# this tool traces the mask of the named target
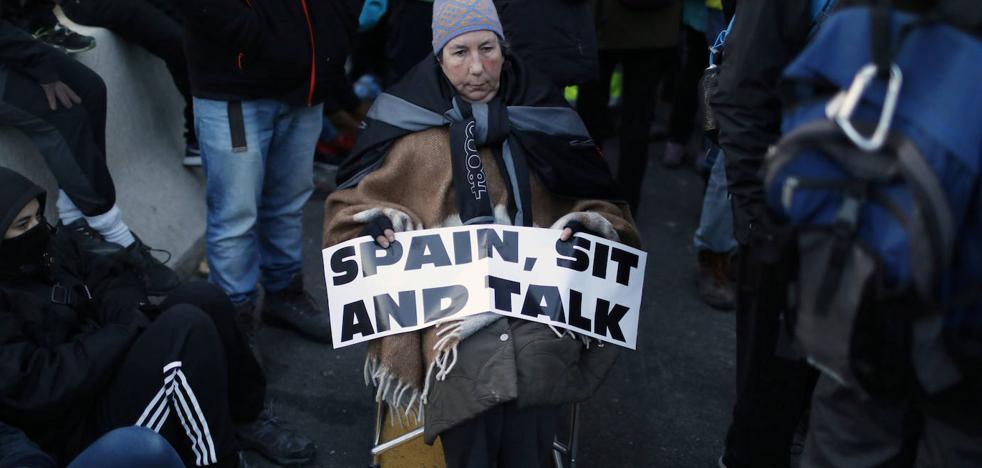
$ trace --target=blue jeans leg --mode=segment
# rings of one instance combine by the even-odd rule
[[[184,464],[176,452],[163,437],[149,429],[134,426],[116,429],[104,435],[85,450],[69,464],[67,468],[128,468],[132,467],[151,468],[183,468]]]
[[[313,159],[317,140],[322,130],[323,116],[322,105],[310,107],[291,107],[278,117],[274,125],[274,135],[266,159],[265,179],[258,211],[258,235],[261,258],[262,284],[267,291],[274,292],[284,289],[294,275],[302,271],[303,217],[303,208],[313,192]]]
[[[731,207],[729,199],[725,169],[725,154],[720,150],[716,156],[712,168],[704,197],[699,226],[694,236],[694,245],[698,251],[707,250],[718,253],[727,253],[736,249],[737,245],[733,232],[733,221]]]
[[[284,105],[276,101],[268,100],[245,101],[241,103],[244,131],[245,145],[233,149],[228,102],[194,98],[195,123],[206,179],[207,222],[206,227],[207,256],[210,269],[210,281],[224,290],[236,304],[253,296],[259,276],[260,256],[256,228],[259,202],[262,194],[265,160],[273,138],[275,117]]]

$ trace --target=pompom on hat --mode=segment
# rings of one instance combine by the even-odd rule
[[[494,32],[503,40],[504,34],[495,6],[491,0],[435,0],[433,8],[432,31],[432,42],[434,54],[438,54],[449,41],[461,35],[469,32],[485,30]]]

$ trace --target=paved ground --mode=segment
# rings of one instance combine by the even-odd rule
[[[703,185],[698,175],[689,169],[667,170],[653,160],[646,176],[643,202],[637,217],[649,257],[638,351],[624,351],[600,393],[582,406],[580,467],[711,467],[720,453],[734,393],[734,316],[711,309],[701,303],[694,288],[695,254],[691,240],[698,218]],[[317,467],[367,467],[373,426],[372,396],[364,386],[362,374],[363,345],[335,351],[330,345],[310,343],[287,331],[267,328],[260,332],[260,345],[265,354],[271,386],[270,391],[279,413],[315,440],[319,448]],[[323,200],[314,199],[306,206],[306,285],[323,304],[326,300],[319,253]],[[253,455],[259,466],[271,466]],[[616,149],[608,148],[607,154],[616,154]]]

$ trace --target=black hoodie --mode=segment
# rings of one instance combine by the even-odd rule
[[[349,48],[349,40],[357,24],[357,15],[361,8],[362,0],[177,0],[176,4],[184,18],[185,44],[193,96],[226,101],[267,98],[277,99],[298,105],[311,105],[323,102],[327,96],[336,94],[336,88],[345,84],[344,67]]]
[[[49,248],[55,264],[49,275],[0,277],[0,421],[19,427],[48,452],[66,460],[88,443],[86,425],[90,421],[96,395],[108,384],[116,367],[146,322],[138,306],[146,297],[140,278],[106,257],[88,256],[79,251],[69,236],[54,235]],[[45,191],[14,171],[0,167],[0,229],[5,232],[19,211],[33,198],[43,199]],[[62,300],[65,296],[56,292],[81,290],[80,285],[89,289],[92,299]]]

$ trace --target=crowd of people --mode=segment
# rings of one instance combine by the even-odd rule
[[[243,450],[255,450],[279,466],[315,463],[315,444],[272,411],[257,331],[263,323],[292,329],[309,340],[331,342],[330,314],[309,294],[303,274],[303,207],[319,184],[316,167],[338,166],[325,202],[324,248],[365,235],[387,250],[399,231],[484,224],[553,228],[562,243],[583,232],[643,249],[644,238],[635,221],[654,147],[665,171],[690,166],[706,180],[695,244],[698,294],[712,308],[736,311],[736,399],[719,467],[790,467],[793,440],[806,431],[801,467],[982,467],[982,94],[971,85],[982,70],[982,18],[970,0],[70,0],[0,0],[0,124],[21,130],[34,143],[58,185],[56,200],[22,173],[0,169],[0,467],[181,466],[248,466]],[[379,402],[424,422],[426,444],[440,439],[447,467],[550,466],[561,406],[589,399],[603,383],[619,351],[544,325],[488,312],[370,341],[364,373]],[[105,28],[163,59],[185,103],[182,164],[205,175],[207,281],[182,280],[124,223],[106,156],[107,88],[100,76],[69,56],[99,46],[59,23],[55,5],[73,23]],[[52,226],[44,216],[51,201],[59,219]],[[609,169],[604,148],[617,155],[616,173]],[[653,126],[659,103],[671,110]]]

